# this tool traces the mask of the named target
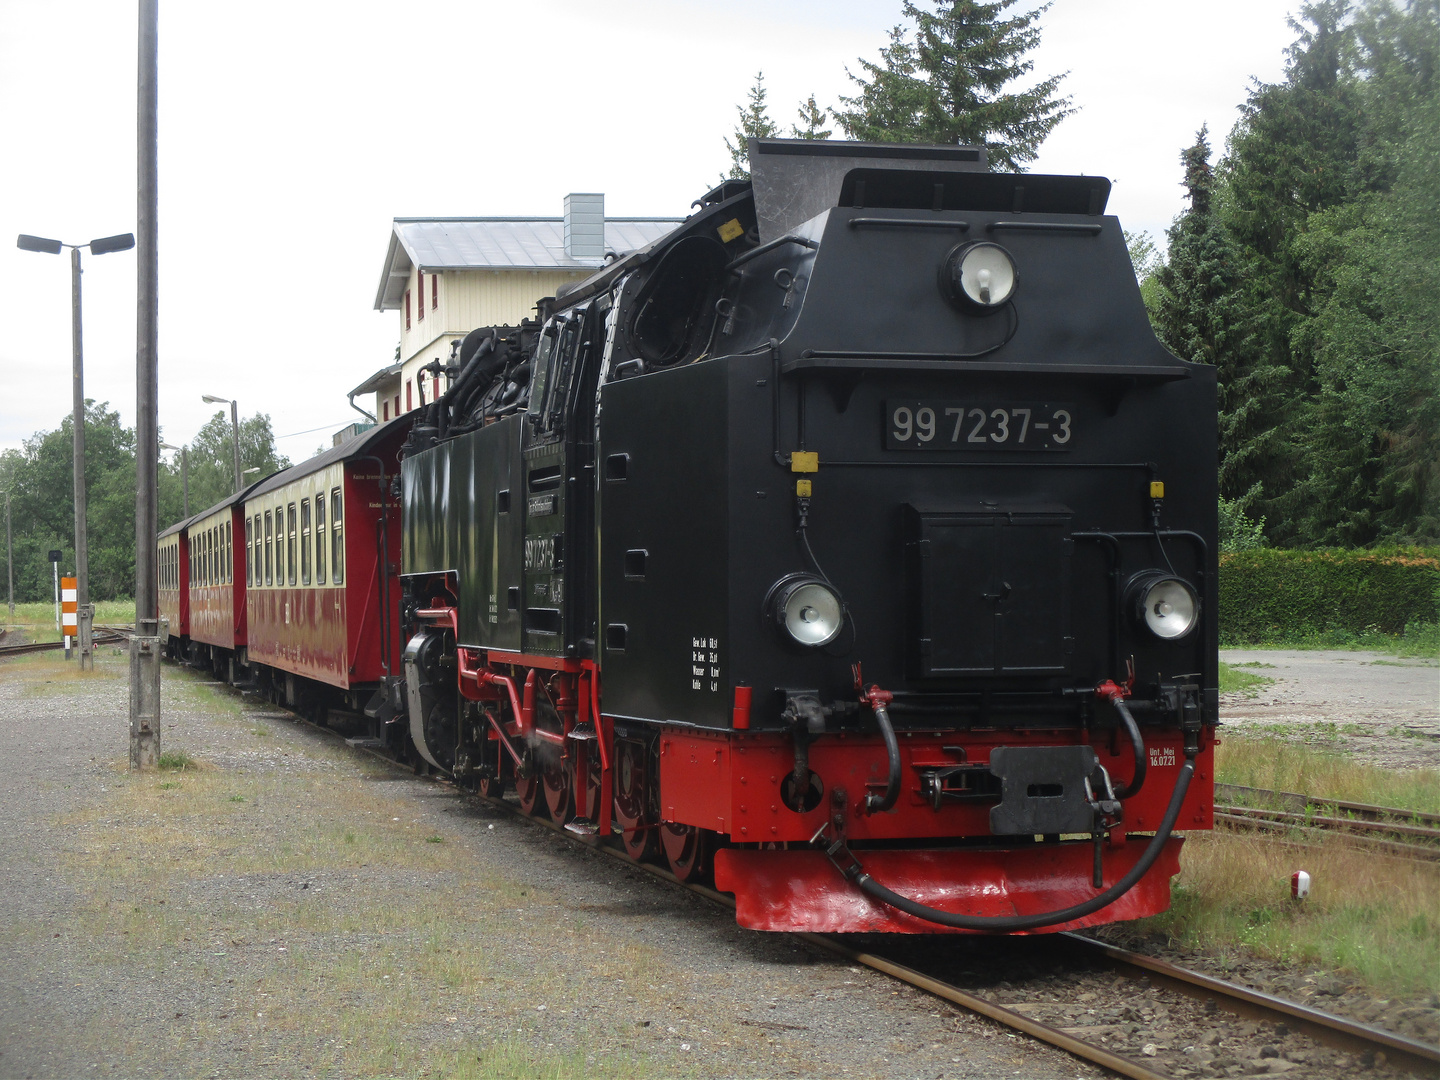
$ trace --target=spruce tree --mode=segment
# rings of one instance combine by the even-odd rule
[[[800,125],[791,125],[791,137],[812,140],[825,140],[831,138],[832,130],[825,127],[828,111],[819,107],[813,93],[798,107],[798,116],[801,121]]]
[[[834,114],[850,138],[874,141],[985,145],[992,170],[1018,170],[1037,156],[1039,146],[1058,123],[1073,111],[1070,97],[1055,95],[1063,75],[1047,77],[1029,88],[1006,90],[1033,70],[1033,62],[1023,58],[1039,41],[1038,19],[1050,5],[1007,17],[1005,13],[1017,0],[983,3],[972,0],[905,0],[903,14],[913,24],[913,40],[897,25],[877,64],[861,60],[862,75],[849,74],[860,90],[856,97],[840,98],[845,107]]]
[[[739,122],[734,133],[736,139],[733,143],[727,138],[725,143],[731,157],[731,166],[728,179],[749,179],[748,141],[753,138],[772,138],[778,135],[780,129],[768,116],[766,105],[767,92],[764,87],[764,72],[757,72],[754,84],[749,91],[747,105],[736,105]]]

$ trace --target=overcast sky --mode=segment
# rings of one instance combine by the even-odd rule
[[[299,461],[354,418],[343,394],[391,359],[398,336],[397,314],[372,310],[393,217],[415,215],[559,215],[567,191],[604,191],[611,216],[681,216],[730,164],[723,144],[757,70],[765,72],[772,118],[788,128],[803,97],[834,105],[859,57],[874,58],[899,15],[899,0],[628,0],[430,1],[408,6],[357,0],[259,0],[227,5],[160,0],[160,419],[162,441],[188,442],[213,411],[201,394],[238,398],[242,414],[270,413],[282,452]],[[79,243],[135,228],[135,9],[119,0],[0,1],[0,297],[0,449],[58,425],[71,408],[68,258],[19,251],[10,238],[23,232]],[[1068,71],[1062,87],[1082,109],[1054,132],[1032,171],[1104,174],[1116,183],[1109,206],[1125,226],[1157,237],[1183,207],[1178,156],[1204,122],[1221,148],[1252,77],[1277,81],[1292,34],[1285,21],[1299,0],[1054,0],[1034,57],[1036,77]],[[85,258],[86,392],[134,422],[135,255],[129,252]]]

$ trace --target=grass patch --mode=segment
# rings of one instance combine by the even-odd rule
[[[1222,662],[1219,664],[1218,681],[1220,692],[1247,691],[1256,692],[1260,687],[1274,685],[1275,679],[1240,669],[1253,666],[1248,664],[1233,665]]]
[[[1398,771],[1355,762],[1341,752],[1278,739],[1251,739],[1227,735],[1216,749],[1216,782],[1241,786],[1295,792],[1317,797],[1372,804],[1430,813],[1440,813],[1440,770],[1428,769]]]
[[[161,770],[172,771],[190,771],[198,768],[197,762],[186,753],[182,751],[164,751],[158,759],[158,766]]]

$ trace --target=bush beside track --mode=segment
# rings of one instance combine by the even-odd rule
[[[1440,620],[1440,548],[1417,547],[1364,550],[1323,550],[1313,551],[1266,549],[1221,554],[1219,564],[1219,620],[1226,643],[1241,644],[1269,643],[1325,635],[1399,634]]]

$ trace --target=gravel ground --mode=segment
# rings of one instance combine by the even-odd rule
[[[1222,649],[1220,660],[1275,680],[1273,685],[1222,695],[1220,713],[1222,723],[1237,734],[1258,733],[1288,737],[1348,751],[1359,761],[1391,768],[1440,768],[1440,661],[1418,658],[1400,659],[1372,652]]]
[[[740,930],[727,911],[437,784],[409,777],[191,673],[166,668],[162,749],[189,754],[197,768],[137,776],[125,772],[127,695],[123,660],[107,653],[87,679],[44,657],[0,663],[0,973],[0,1077],[397,1075],[650,1077],[673,1076],[1093,1077],[1099,1070],[862,969],[847,967],[783,938]]]

